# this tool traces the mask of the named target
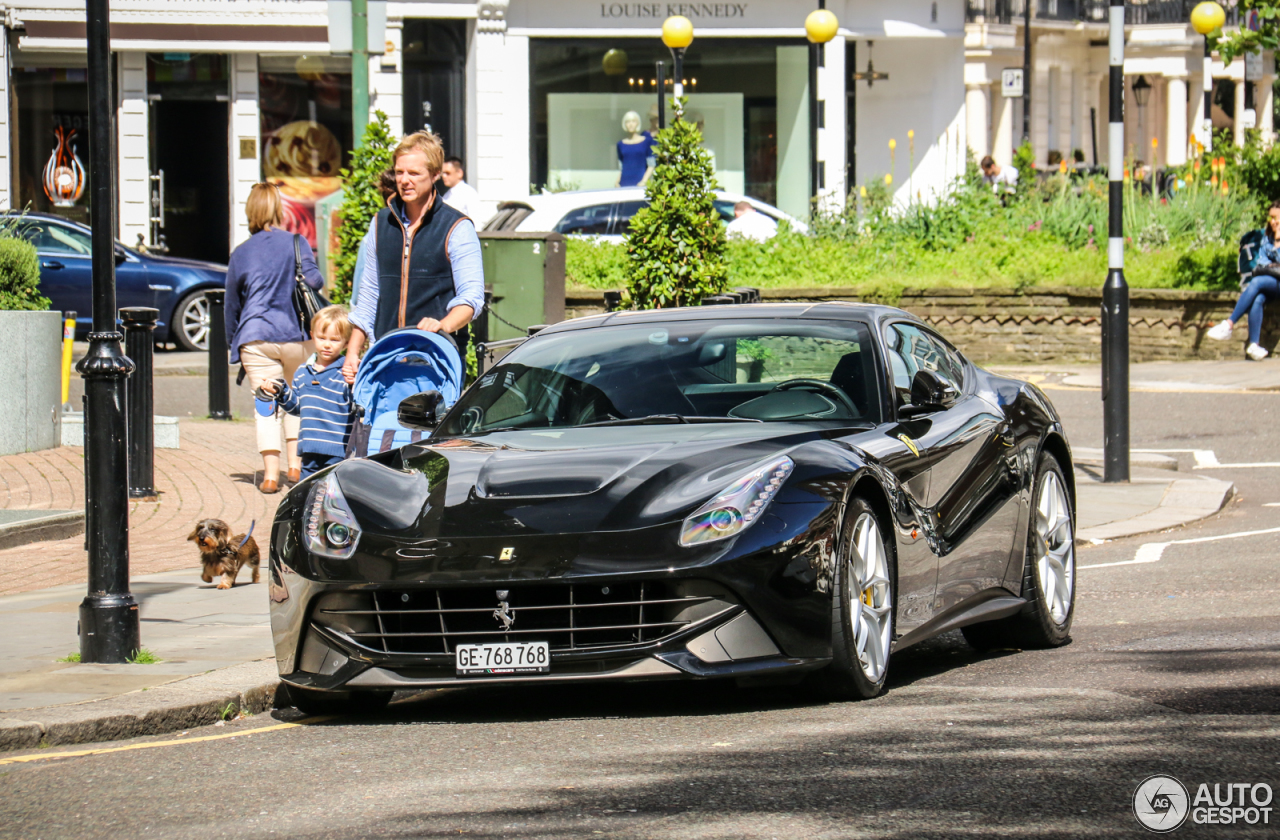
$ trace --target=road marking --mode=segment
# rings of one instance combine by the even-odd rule
[[[1131,452],[1163,454],[1188,453],[1192,454],[1196,462],[1192,469],[1264,468],[1280,468],[1280,462],[1223,463],[1219,461],[1213,450],[1191,449],[1133,449]]]
[[[331,720],[336,716],[320,716],[297,722],[284,723],[240,731],[185,739],[140,743],[118,747],[68,751],[53,753],[44,753],[0,759],[0,766],[13,764],[64,758],[89,756],[128,751],[163,747],[219,740],[306,726]]]
[[[1161,560],[1165,549],[1171,545],[1178,545],[1210,542],[1276,533],[1280,533],[1280,527],[1274,528],[1171,541],[1167,542],[1142,544],[1137,550],[1133,560],[1078,566],[1079,569],[1105,568],[1130,565],[1155,563]]]

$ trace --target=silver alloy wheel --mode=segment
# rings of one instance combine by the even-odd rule
[[[847,568],[844,578],[855,652],[864,675],[873,683],[878,683],[884,674],[889,657],[892,628],[892,594],[884,543],[875,519],[870,513],[863,513],[854,524]]]
[[[208,338],[210,322],[209,304],[206,296],[201,295],[191,299],[184,308],[181,314],[181,328],[189,343],[202,351],[208,349]]]
[[[1071,606],[1074,581],[1074,558],[1073,531],[1069,507],[1064,488],[1056,472],[1046,471],[1037,503],[1035,522],[1036,539],[1034,546],[1040,593],[1054,623],[1061,626],[1066,620]]]

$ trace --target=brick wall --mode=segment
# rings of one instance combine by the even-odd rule
[[[898,305],[934,326],[976,362],[1041,362],[1099,360],[1101,343],[1101,289],[1038,287],[1021,290],[924,289],[905,291]],[[1130,352],[1132,361],[1243,358],[1246,331],[1239,327],[1232,342],[1215,342],[1204,334],[1211,325],[1228,316],[1238,297],[1237,293],[1170,290],[1130,290]],[[831,288],[762,289],[765,301],[860,300],[847,289]],[[566,316],[572,318],[603,312],[603,295],[599,292],[573,291],[566,299]],[[1280,337],[1280,305],[1268,308],[1261,343],[1273,352]]]

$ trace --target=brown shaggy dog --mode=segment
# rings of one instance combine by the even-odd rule
[[[239,571],[245,565],[252,567],[252,583],[258,583],[260,558],[258,546],[253,537],[245,534],[231,536],[229,526],[220,519],[205,519],[198,522],[187,539],[196,543],[200,550],[203,567],[201,578],[205,583],[211,583],[215,575],[221,575],[221,580],[217,585],[217,589],[231,589]]]

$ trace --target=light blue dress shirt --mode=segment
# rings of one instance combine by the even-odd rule
[[[481,246],[474,223],[468,219],[455,226],[448,239],[448,252],[454,280],[455,294],[445,308],[450,311],[460,305],[469,305],[473,310],[473,318],[480,313],[484,303],[484,278]],[[356,276],[353,283],[353,304],[350,322],[365,333],[370,344],[376,339],[374,332],[379,294],[376,233],[376,216],[361,244]]]

